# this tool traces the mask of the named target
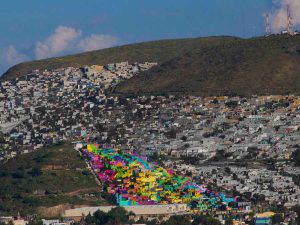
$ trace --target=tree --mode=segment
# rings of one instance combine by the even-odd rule
[[[42,175],[42,170],[40,168],[36,167],[32,168],[31,172],[30,172],[32,176],[33,177],[37,177],[41,175]]]
[[[95,224],[95,219],[90,213],[86,216],[85,221],[85,223],[88,225]]]
[[[187,137],[186,136],[182,136],[181,139],[182,141],[186,142],[187,141]]]
[[[11,174],[12,178],[16,179],[20,179],[25,178],[25,174],[24,171],[17,171],[15,172],[14,172]]]
[[[128,105],[128,101],[125,97],[121,96],[119,99],[119,105],[126,105],[124,106]]]
[[[146,224],[147,222],[144,218],[143,216],[141,217],[140,218],[136,223],[139,224]]]
[[[238,180],[238,175],[235,173],[233,173],[232,178],[234,180]]]
[[[231,208],[237,208],[237,203],[233,202],[229,202],[228,206]]]
[[[108,215],[109,219],[108,224],[115,225],[119,224],[123,224],[127,223],[129,219],[128,216],[127,211],[122,207],[116,207],[112,209],[111,209],[109,213],[108,211]]]
[[[153,154],[149,156],[149,160],[152,161],[158,161],[159,160],[159,156],[158,152],[154,152]]]
[[[254,204],[257,204],[261,202],[265,201],[265,196],[262,194],[254,194],[252,198],[252,202],[253,200]]]
[[[96,225],[100,225],[105,224],[109,221],[109,217],[107,213],[103,212],[104,211],[97,210],[94,214],[94,223],[95,221]]]
[[[272,220],[272,224],[275,225],[279,224],[284,221],[282,214],[276,214],[270,219]]]
[[[225,222],[225,225],[233,225],[234,223],[233,224],[233,220],[230,216],[230,218],[227,218]]]
[[[160,224],[158,220],[156,219],[154,219],[149,221],[145,224],[150,225],[159,225]]]
[[[294,162],[296,166],[300,166],[300,148],[297,148],[296,151],[294,151],[292,155],[293,161]]]
[[[219,104],[219,102],[216,98],[211,102],[214,104]]]
[[[231,174],[231,169],[229,167],[225,167],[225,171],[227,174]]]
[[[34,219],[36,220],[33,220],[29,221],[28,225],[43,225],[43,222],[40,220]]]
[[[186,176],[192,177],[191,176],[193,175],[191,171],[186,171]]]
[[[224,104],[229,108],[233,108],[237,107],[238,103],[237,101],[229,101]]]
[[[201,216],[196,216],[193,221],[191,225],[221,225],[221,222],[218,220],[209,216],[205,215],[199,215]]]
[[[176,216],[171,216],[169,219],[169,220],[162,222],[161,225],[191,225],[191,223],[188,217],[186,216],[174,215]]]
[[[108,203],[113,204],[113,205],[117,203],[116,201],[116,197],[115,199],[114,195],[110,194],[106,192],[107,190],[108,185],[106,183],[103,188],[104,191],[101,193],[101,197],[107,201]]]

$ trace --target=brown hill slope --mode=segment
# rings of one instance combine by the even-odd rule
[[[43,60],[22,63],[12,67],[0,78],[3,80],[7,80],[26,75],[35,69],[40,69],[40,70],[66,67],[71,66],[78,67],[87,65],[112,63],[124,61],[135,62],[153,61],[161,63],[171,59],[191,50],[196,46],[208,46],[223,42],[231,41],[237,39],[233,37],[210,37],[206,38],[181,39],[173,40],[167,40],[148,42],[117,47],[84,53],[80,54],[54,58]]]
[[[237,39],[224,42],[220,42],[209,45],[196,45],[189,51],[167,61],[149,71],[139,75],[121,84],[116,88],[115,93],[120,94],[163,94],[167,93],[182,94],[190,94],[203,96],[216,95],[226,95],[279,94],[300,93],[300,36],[288,37],[290,36],[272,36],[267,38],[241,39]]]

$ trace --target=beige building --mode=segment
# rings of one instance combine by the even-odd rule
[[[26,221],[18,217],[17,219],[14,219],[14,217],[0,217],[0,223],[9,224],[9,223],[13,223],[15,225],[24,225],[28,224],[28,221]]]
[[[189,209],[187,205],[188,204],[171,204],[167,205],[146,205],[132,206],[128,206],[124,207],[127,212],[132,212],[136,216],[132,216],[131,219],[138,220],[142,218],[150,220],[156,218],[168,219],[171,215],[187,214]],[[63,214],[62,217],[72,219],[76,221],[80,221],[82,217],[84,217],[88,215],[89,214],[93,215],[97,210],[100,210],[104,212],[108,212],[113,208],[117,206],[100,206],[98,207],[85,207],[73,209],[66,210]]]

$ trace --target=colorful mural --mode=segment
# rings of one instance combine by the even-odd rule
[[[142,157],[134,150],[125,150],[110,148],[103,148],[96,145],[88,144],[84,153],[87,157],[92,168],[104,185],[107,192],[115,196],[118,204],[121,206],[144,205],[169,204],[178,204],[185,203],[193,207],[202,210],[217,209],[225,211],[229,203],[236,200],[232,198],[228,198],[223,194],[208,190],[205,184],[201,184],[191,177],[179,175],[172,170],[163,168],[154,163],[149,163],[146,157]]]

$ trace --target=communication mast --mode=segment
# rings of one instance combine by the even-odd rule
[[[290,5],[287,5],[287,31],[289,35],[293,35],[293,22],[290,10]]]
[[[268,13],[266,14],[265,15],[265,35],[267,36],[271,35],[271,31],[270,18],[270,14]]]

